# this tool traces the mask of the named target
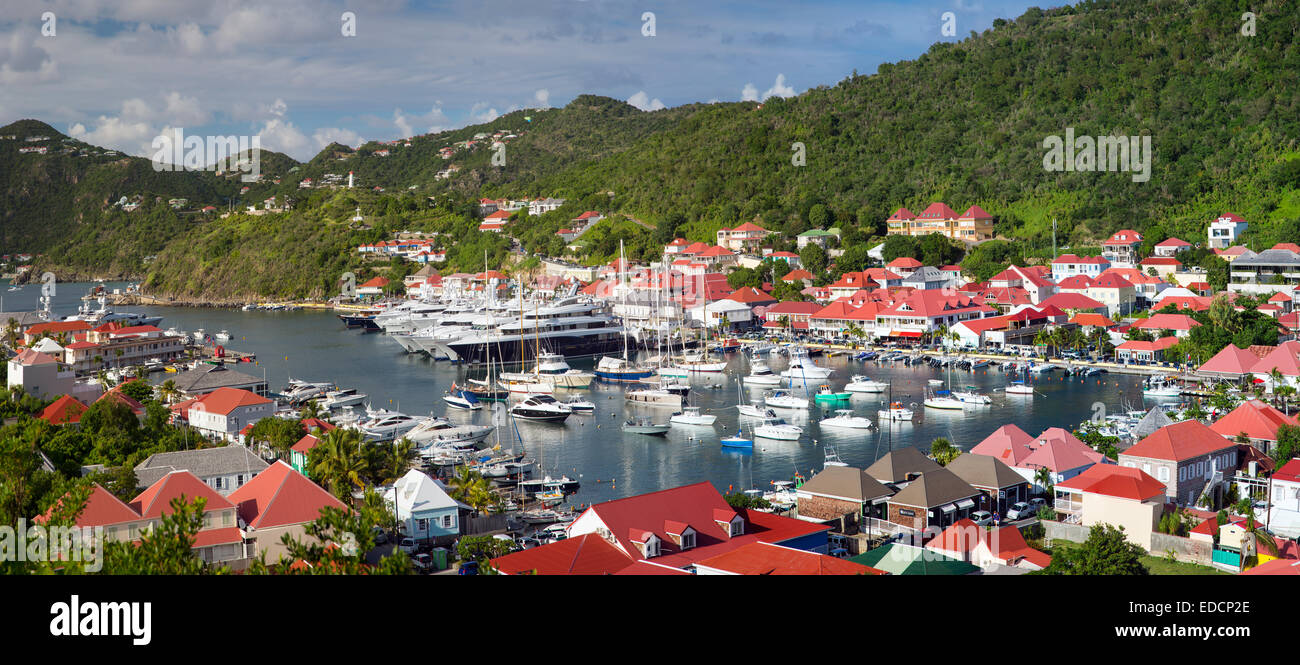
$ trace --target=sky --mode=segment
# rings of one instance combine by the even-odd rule
[[[261,136],[261,146],[306,161],[333,140],[354,146],[368,140],[391,140],[484,122],[517,109],[561,107],[582,93],[623,99],[647,112],[688,103],[751,100],[796,95],[819,85],[834,85],[853,73],[872,74],[881,63],[915,59],[937,41],[955,41],[989,28],[995,18],[1015,18],[1035,3],[1017,0],[781,1],[679,0],[351,0],[0,0],[0,126],[25,118],[40,119],[72,137],[140,156],[152,156],[153,139],[161,134]]]

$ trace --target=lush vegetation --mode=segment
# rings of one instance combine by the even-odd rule
[[[1150,571],[1143,562],[1145,551],[1139,546],[1127,540],[1122,528],[1118,529],[1108,524],[1092,526],[1087,540],[1076,547],[1053,547],[1052,552],[1052,563],[1045,569],[1032,574],[1059,575],[1149,575]]]
[[[1035,8],[960,42],[938,42],[924,55],[782,100],[691,105],[645,113],[616,100],[582,95],[563,108],[514,112],[486,124],[412,139],[381,158],[378,144],[329,147],[305,165],[285,164],[280,184],[270,179],[239,195],[238,182],[205,173],[155,173],[144,160],[18,155],[12,142],[0,148],[4,186],[4,249],[51,249],[48,262],[65,270],[117,270],[148,274],[150,287],[167,294],[331,294],[337,275],[358,262],[349,247],[405,227],[440,226],[456,247],[455,270],[479,265],[485,247],[503,258],[505,239],[484,240],[471,231],[476,197],[556,196],[571,204],[541,219],[523,216],[508,227],[530,252],[560,253],[558,230],[584,208],[612,214],[609,221],[588,232],[577,258],[594,263],[612,258],[621,239],[633,258],[646,258],[674,235],[709,241],[719,228],[752,220],[791,236],[812,228],[841,228],[843,256],[832,262],[838,272],[865,264],[865,245],[884,236],[884,220],[900,205],[917,212],[938,199],[960,211],[975,203],[992,213],[1003,243],[976,250],[973,269],[983,278],[1006,264],[1050,256],[1054,219],[1060,249],[1081,252],[1120,228],[1137,228],[1155,242],[1171,235],[1199,242],[1208,221],[1230,210],[1252,222],[1244,242],[1259,248],[1300,237],[1299,44],[1300,17],[1280,0],[1250,7],[1262,18],[1256,36],[1239,34],[1241,6],[1214,0],[1131,2],[1105,0],[1046,10]],[[1043,168],[1044,139],[1069,129],[1081,135],[1150,136],[1155,154],[1149,182],[1133,182],[1131,173],[1049,172]],[[108,209],[115,196],[139,194],[151,197],[181,196],[222,206],[232,196],[239,206],[271,195],[303,198],[289,214],[219,220],[144,207],[124,216]],[[513,131],[504,166],[494,166],[486,143],[443,160],[437,150],[497,129]],[[902,246],[939,265],[960,256],[959,249],[926,240],[890,240],[888,255]],[[355,190],[298,190],[298,179],[354,171],[362,186]],[[370,229],[349,229],[351,198],[359,199]],[[807,148],[807,166],[792,165],[790,147],[798,141]],[[35,233],[36,220],[56,219],[60,234]],[[447,218],[423,219],[431,196]],[[433,177],[451,163],[462,169],[448,180]]]

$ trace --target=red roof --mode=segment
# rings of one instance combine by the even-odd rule
[[[360,286],[360,288],[373,288],[377,287],[379,288],[386,287],[389,283],[389,279],[379,276],[377,276],[367,281]]]
[[[90,330],[91,326],[86,321],[56,321],[39,323],[27,329],[25,334],[32,337],[36,337],[43,333],[47,332],[56,337],[61,333]]]
[[[202,404],[202,410],[206,412],[228,415],[236,408],[263,404],[272,404],[271,400],[257,395],[247,390],[228,387],[222,387],[195,400]]]
[[[96,348],[100,345],[85,341],[78,341],[63,347],[66,349],[75,349],[77,350],[89,348]]]
[[[229,500],[238,506],[239,515],[251,527],[258,529],[305,523],[317,519],[321,509],[328,506],[346,508],[343,503],[281,460],[277,461],[230,495]]]
[[[1080,274],[1065,278],[1058,283],[1058,287],[1063,290],[1081,290],[1091,288],[1093,284],[1093,280],[1086,275]]]
[[[1096,464],[1077,476],[1054,485],[1059,489],[1073,489],[1088,493],[1101,494],[1121,498],[1141,501],[1165,494],[1165,486],[1139,468],[1125,467],[1109,464]]]
[[[1091,312],[1081,312],[1070,319],[1068,323],[1073,323],[1080,326],[1094,326],[1108,328],[1114,325],[1114,322],[1109,319],[1105,315]]]
[[[1119,230],[1103,243],[1103,246],[1111,246],[1120,245],[1124,246],[1137,244],[1143,241],[1144,237],[1139,233],[1134,230]]]
[[[746,222],[730,230],[733,232],[762,232],[767,233],[766,229],[764,229],[751,222]]]
[[[1063,310],[1073,309],[1084,310],[1091,310],[1104,307],[1104,304],[1081,293],[1075,293],[1066,292],[1055,294],[1040,303],[1043,306],[1054,306]]]
[[[899,257],[886,264],[886,268],[895,268],[914,269],[923,267],[923,264],[917,259],[910,257]]]
[[[492,567],[505,574],[572,575],[592,575],[611,574],[627,568],[634,560],[614,545],[596,534],[584,534],[543,546],[512,553],[492,560]]]
[[[144,519],[154,519],[173,512],[170,503],[173,499],[183,497],[188,504],[201,497],[206,500],[204,512],[235,507],[231,502],[211,488],[187,469],[170,472],[136,497],[130,503],[130,507]]]
[[[63,395],[42,411],[38,418],[55,425],[79,422],[81,416],[88,407],[78,400],[68,395]]]
[[[698,253],[698,256],[702,258],[711,257],[730,256],[734,255],[734,252],[721,246],[714,246]]]
[[[949,207],[944,203],[940,202],[936,202],[931,204],[918,215],[918,218],[927,219],[953,219],[957,218],[957,214]]]
[[[1300,576],[1300,560],[1288,559],[1284,559],[1278,558],[1261,564],[1240,573],[1240,575],[1281,575]]]
[[[333,424],[317,418],[304,418],[299,421],[300,423],[305,430],[309,432],[315,429],[319,429],[323,432],[327,432],[336,428]]]
[[[1210,425],[1211,429],[1224,437],[1231,439],[1244,431],[1251,439],[1276,441],[1278,428],[1282,424],[1300,426],[1296,418],[1287,415],[1273,407],[1258,400],[1250,399]]]
[[[695,242],[686,247],[681,253],[686,254],[698,254],[707,250],[712,246],[703,242]]]
[[[777,302],[777,300],[769,294],[757,289],[753,287],[742,287],[727,296],[727,299],[746,304]]]
[[[126,384],[119,384],[119,385],[100,396],[95,402],[97,403],[104,400],[121,403],[131,409],[134,413],[138,414],[144,412],[144,407],[142,403],[127,395],[121,391],[121,387]]]
[[[1109,261],[1103,257],[1097,256],[1090,256],[1084,257],[1071,254],[1064,254],[1053,260],[1052,264],[1104,264],[1109,265]]]
[[[1236,446],[1233,442],[1226,439],[1208,426],[1194,420],[1187,420],[1162,427],[1120,454],[1124,455],[1173,461],[1179,461],[1198,457]]]
[[[1199,371],[1225,374],[1242,375],[1250,373],[1252,367],[1260,361],[1259,357],[1247,350],[1240,348],[1233,344],[1229,343],[1218,353],[1199,367]]]
[[[992,216],[977,205],[972,205],[961,215],[961,219],[992,219]]]
[[[1155,245],[1155,247],[1186,247],[1191,246],[1191,244],[1178,238],[1171,237]]]
[[[49,364],[59,362],[53,357],[44,353],[34,351],[30,349],[25,349],[11,359],[24,366],[31,366]]]
[[[785,282],[792,282],[800,280],[812,280],[816,277],[806,270],[802,269],[796,269],[789,272],[780,279]]]
[[[1133,351],[1149,351],[1147,352],[1162,351],[1178,344],[1178,338],[1173,335],[1152,341],[1142,341],[1132,340],[1126,341],[1114,348],[1119,349]]]
[[[318,444],[319,444],[319,439],[313,435],[307,434],[297,441],[290,449],[299,453],[306,454]]]
[[[93,483],[85,507],[75,521],[75,525],[79,527],[87,527],[106,526],[141,520],[140,515],[129,506],[97,483]],[[56,503],[35,521],[44,523],[48,520],[55,507]]]
[[[889,217],[887,221],[910,221],[916,218],[915,214],[904,207],[901,207]]]
[[[1300,458],[1294,458],[1275,471],[1271,477],[1274,479],[1291,482],[1300,482]]]
[[[1284,250],[1293,252],[1300,253],[1300,245],[1294,243],[1277,243],[1270,249]]]
[[[1148,266],[1155,266],[1159,265],[1164,266],[1182,266],[1181,262],[1175,258],[1171,257],[1148,257],[1139,262],[1139,265]]]
[[[1025,468],[1047,468],[1055,472],[1060,473],[1094,464],[1107,463],[1106,457],[1081,441],[1070,432],[1062,428],[1054,427],[1043,431],[1032,443],[1033,451],[1020,461]]]
[[[982,544],[997,558],[1010,564],[1022,558],[1042,568],[1046,568],[1051,563],[1051,557],[1045,553],[1029,547],[1023,538],[1018,527],[1008,525],[995,530],[990,530],[975,524],[972,520],[963,518],[951,525],[926,545],[926,549],[935,549],[964,554],[969,554]]]
[[[243,536],[239,528],[233,526],[220,528],[201,530],[195,535],[194,548],[199,548],[225,544],[239,543],[243,543]]]
[[[1091,282],[1090,288],[1120,289],[1134,287],[1133,283],[1122,277],[1118,274],[1109,271],[1104,272]],[[1077,288],[1072,286],[1067,288]]]
[[[816,302],[792,301],[781,301],[767,308],[764,313],[764,317],[770,320],[785,315],[814,315],[824,307]]]
[[[1279,344],[1259,360],[1250,370],[1255,374],[1268,374],[1276,367],[1284,376],[1300,376],[1300,341],[1291,340]]]
[[[1181,314],[1172,314],[1156,313],[1145,319],[1140,320],[1135,324],[1136,328],[1157,330],[1166,329],[1178,331],[1186,331],[1201,324],[1190,316]]]
[[[753,542],[728,552],[699,561],[695,565],[742,575],[885,575],[884,571],[827,555],[761,542]]]
[[[498,210],[484,217],[484,221],[497,222],[501,222],[508,221],[510,214],[509,212],[502,210]]]

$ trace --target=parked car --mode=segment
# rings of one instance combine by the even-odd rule
[[[1043,498],[1033,498],[1028,502],[1036,515],[1042,508],[1050,507],[1046,500]]]
[[[421,553],[411,557],[412,563],[417,573],[426,574],[433,569],[433,564],[432,557],[426,553]]]
[[[1029,518],[1034,516],[1037,512],[1036,508],[1025,502],[1016,502],[1007,511],[1006,516],[1008,520],[1020,520]]]
[[[376,526],[372,528],[374,543],[377,545],[382,545],[388,543],[388,534],[379,527]]]
[[[398,549],[408,554],[414,554],[417,550],[417,544],[412,538],[402,538],[399,542]]]
[[[477,561],[469,561],[461,564],[458,569],[458,575],[479,575],[479,565]]]
[[[970,519],[978,526],[990,526],[993,522],[993,517],[991,513],[987,511],[980,510],[974,512],[970,515]]]

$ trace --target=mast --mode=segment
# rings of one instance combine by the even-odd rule
[[[623,357],[626,362],[629,358],[628,353],[628,346],[627,342],[628,330],[626,323],[626,290],[626,263],[624,255],[624,241],[620,238],[619,267],[620,299],[623,306],[623,329],[622,333],[624,346]]]

